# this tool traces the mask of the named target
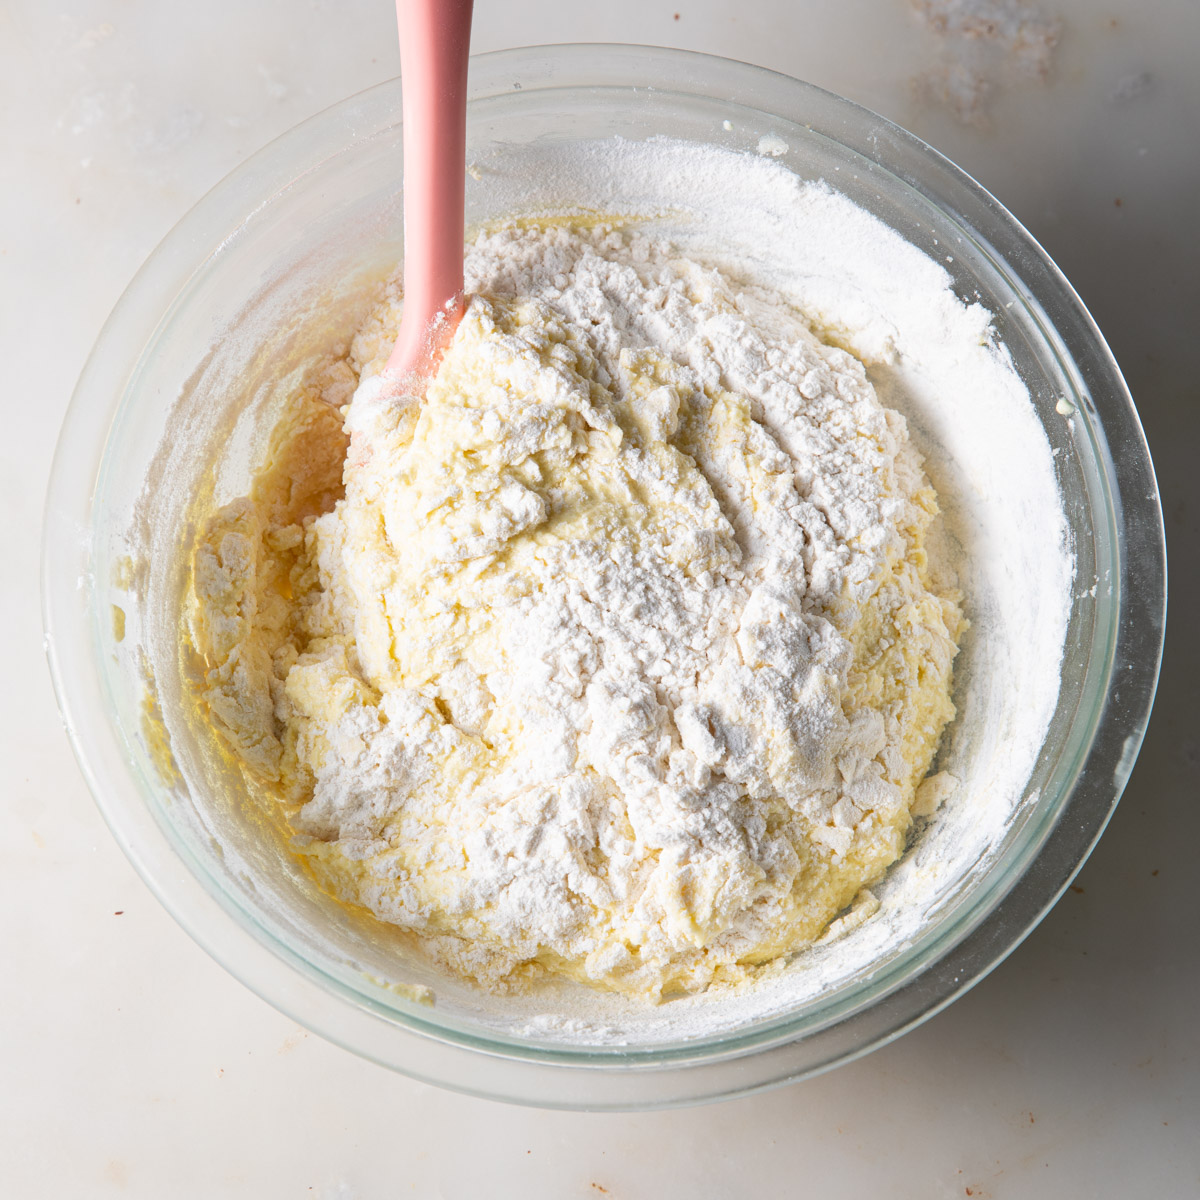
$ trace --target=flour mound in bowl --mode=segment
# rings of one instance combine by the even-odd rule
[[[247,496],[215,514],[195,546],[189,637],[204,661],[203,701],[216,728],[328,893],[422,936],[430,953],[455,971],[500,991],[555,975],[652,999],[752,977],[756,968],[817,940],[846,908],[870,912],[870,887],[903,852],[914,809],[934,801],[942,783],[926,778],[952,708],[952,665],[964,623],[957,595],[932,588],[923,543],[938,506],[901,416],[881,406],[858,358],[822,339],[784,298],[697,261],[636,225],[564,220],[508,224],[479,235],[466,254],[468,309],[422,402],[395,402],[377,380],[399,322],[400,298],[394,284],[346,351],[316,364]]]

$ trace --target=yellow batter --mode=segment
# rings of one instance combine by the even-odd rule
[[[281,425],[249,496],[214,515],[195,546],[190,637],[206,666],[202,702],[254,788],[265,792],[317,879],[334,896],[423,935],[431,955],[497,990],[556,974],[650,998],[748,978],[756,967],[814,941],[903,851],[916,793],[952,713],[951,668],[963,622],[956,598],[929,590],[923,539],[938,507],[900,418],[880,407],[858,361],[821,341],[781,298],[736,284],[633,229],[528,222],[481,236],[467,254],[471,304],[422,403],[394,401],[367,382],[385,359],[400,313],[394,287],[341,360],[323,361]]]

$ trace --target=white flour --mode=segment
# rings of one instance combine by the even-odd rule
[[[299,730],[294,749],[313,766],[317,786],[300,822],[325,847],[336,837],[346,862],[372,864],[353,898],[439,939],[450,930],[493,943],[486,963],[447,937],[441,949],[459,968],[495,981],[540,945],[592,959],[580,976],[621,977],[653,991],[588,913],[621,911],[660,958],[684,962],[668,983],[691,987],[709,977],[688,945],[719,944],[727,963],[770,933],[798,869],[795,831],[782,831],[773,802],[782,799],[811,845],[845,858],[861,825],[864,844],[881,853],[902,792],[886,719],[847,718],[841,698],[855,624],[884,564],[895,563],[921,475],[901,422],[880,410],[859,361],[818,341],[768,289],[775,289],[868,365],[887,400],[916,417],[952,531],[969,555],[958,563],[973,622],[965,705],[943,758],[949,772],[922,800],[947,797],[946,810],[880,892],[881,911],[833,946],[808,952],[791,973],[722,1008],[687,999],[633,1034],[601,999],[575,996],[571,1022],[543,1016],[528,1031],[541,1037],[629,1039],[738,1021],[792,1004],[869,964],[910,936],[1010,818],[1056,696],[1070,565],[1049,452],[1019,381],[989,333],[990,314],[955,298],[943,270],[848,201],[769,162],[671,144],[605,145],[510,157],[493,187],[497,208],[516,207],[532,176],[545,202],[585,196],[597,208],[676,212],[658,223],[690,257],[723,266],[732,287],[637,238],[602,259],[560,233],[484,237],[468,259],[468,287],[492,294],[468,314],[482,351],[462,368],[504,374],[534,405],[459,412],[458,444],[489,447],[488,486],[467,505],[415,468],[390,506],[384,493],[403,470],[360,477],[421,589],[410,589],[320,518],[315,536],[329,601],[308,632],[343,635],[289,663],[278,711]],[[676,522],[662,546],[615,530],[608,546],[579,538],[532,564],[539,587],[516,595],[481,580],[515,539],[555,518],[557,478],[544,460],[581,439],[619,463],[639,504]],[[654,453],[704,388],[749,398],[755,462],[772,488],[769,505],[755,502],[729,445],[696,443],[696,487],[680,487]],[[435,761],[469,768],[489,710],[521,709],[533,718],[505,776],[466,791],[447,840],[425,792]],[[428,663],[436,698],[411,685],[422,664],[410,663],[404,686],[335,711],[319,700],[352,678],[376,688],[398,679],[384,627],[421,596],[458,657]],[[461,592],[466,566],[490,611],[482,642],[504,662],[496,671],[461,654],[440,579]],[[365,386],[351,411],[361,450],[397,432]],[[384,836],[399,816],[434,891],[422,894]],[[617,782],[625,807],[561,780],[575,767]],[[647,559],[671,544],[700,566],[665,575]],[[361,365],[378,356],[387,340],[383,329],[354,349]],[[534,296],[533,313],[511,310],[509,295]],[[459,880],[450,859],[466,850],[472,870]],[[515,1004],[483,1018],[504,1025],[522,1010]],[[588,327],[586,347],[553,324]],[[360,603],[392,591],[392,613]],[[469,805],[482,805],[489,817],[470,832]]]
[[[367,383],[350,406],[351,452],[346,501],[312,528],[324,592],[307,631],[319,641],[289,668],[279,709],[316,784],[297,826],[318,839],[338,892],[403,927],[467,938],[442,950],[493,987],[524,962],[553,957],[580,977],[633,991],[691,988],[811,938],[900,852],[912,797],[951,710],[947,697],[958,609],[925,591],[917,564],[934,504],[899,416],[881,409],[858,361],[816,340],[798,315],[767,291],[740,289],[637,232],[577,232],[554,225],[482,236],[466,257],[471,306],[422,409],[397,422],[395,402]],[[329,695],[352,696],[361,678],[382,696],[331,705]],[[358,354],[374,350],[372,325]]]

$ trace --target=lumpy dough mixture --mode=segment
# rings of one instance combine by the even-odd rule
[[[555,975],[651,998],[749,979],[759,966],[815,941],[842,911],[870,912],[870,887],[903,852],[914,809],[933,804],[942,780],[924,780],[952,709],[950,672],[963,622],[956,595],[932,589],[923,542],[938,505],[900,415],[881,407],[859,361],[824,340],[779,296],[686,259],[636,224],[598,225],[567,221],[521,222],[482,233],[466,253],[469,307],[422,402],[388,400],[377,379],[399,324],[400,297],[394,284],[350,345],[314,364],[247,496],[212,516],[195,546],[190,638],[205,664],[202,703],[256,792],[264,795],[323,889],[421,936],[430,954],[456,972],[503,991]]]

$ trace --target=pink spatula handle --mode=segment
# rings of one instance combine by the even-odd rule
[[[388,373],[399,376],[426,375],[434,368],[436,355],[448,342],[461,313],[463,286],[466,82],[473,0],[397,0],[402,84],[404,165],[404,306],[400,332],[387,364]]]

